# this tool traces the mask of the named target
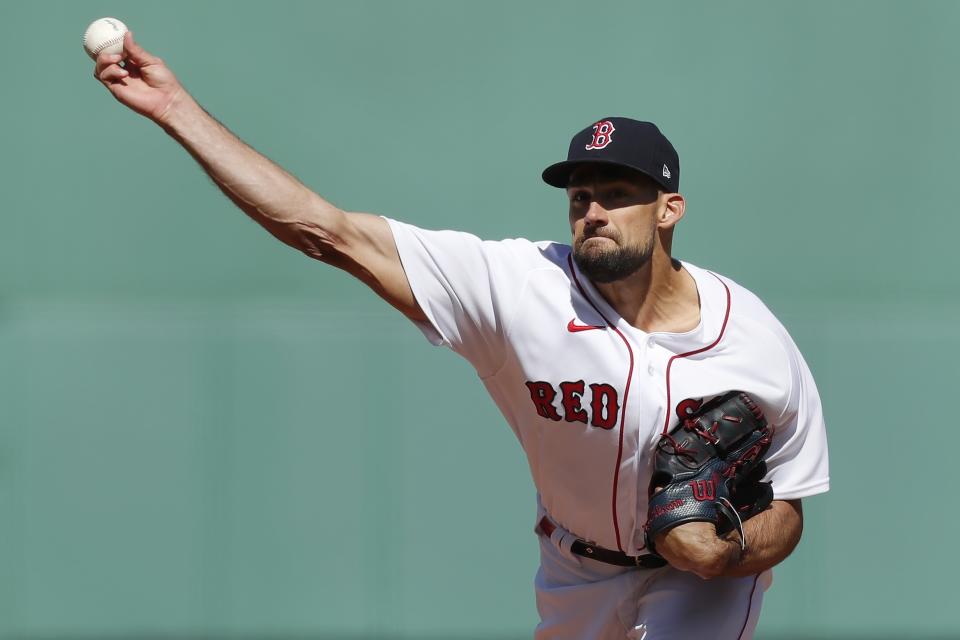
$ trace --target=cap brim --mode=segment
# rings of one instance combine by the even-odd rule
[[[631,169],[649,177],[662,186],[663,186],[658,179],[647,172],[622,162],[602,159],[580,159],[578,160],[569,160],[556,163],[546,168],[542,173],[542,178],[548,185],[559,188],[565,188],[568,186],[570,177],[575,170],[580,166],[589,164],[596,165],[602,165],[623,167]]]
[[[558,188],[565,188],[569,181],[569,177],[575,167],[582,162],[562,161],[549,166],[542,173],[542,178],[544,182],[551,186]]]

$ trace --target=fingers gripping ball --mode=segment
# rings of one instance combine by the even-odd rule
[[[742,522],[768,507],[773,496],[770,484],[761,481],[766,472],[766,466],[763,458],[770,446],[773,433],[757,404],[745,393],[732,391],[707,403],[668,434],[662,436],[656,448],[647,522],[645,526],[648,548],[653,552],[655,535],[682,524],[698,521],[714,521],[720,534],[737,528],[744,545]]]
[[[103,50],[110,54],[122,54],[124,34],[129,30],[123,22],[115,18],[105,17],[92,22],[87,28],[83,38],[83,48],[94,61]]]

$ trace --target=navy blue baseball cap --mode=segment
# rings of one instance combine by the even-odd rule
[[[542,178],[548,185],[566,189],[571,175],[576,168],[586,163],[624,166],[638,171],[650,177],[668,192],[678,192],[680,171],[678,154],[673,146],[654,123],[620,117],[609,117],[597,121],[576,134],[571,141],[568,152],[567,160],[553,164],[543,171]]]

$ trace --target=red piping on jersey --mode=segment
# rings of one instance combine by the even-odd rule
[[[758,581],[759,577],[759,573],[754,579],[753,586],[751,590],[748,602],[747,614],[740,632],[738,636],[738,640],[742,638],[744,632],[747,626],[752,608],[752,601]]]
[[[624,423],[627,412],[627,405],[629,398],[630,383],[632,379],[634,366],[634,355],[629,342],[619,329],[612,324],[602,313],[586,293],[580,283],[577,277],[572,260],[572,254],[568,254],[568,264],[575,283],[581,294],[610,328],[612,328],[621,339],[628,350],[629,358],[629,368],[627,376],[621,413],[617,459],[613,477],[612,506],[612,515],[618,551],[623,552],[619,528],[617,506],[617,496],[619,473],[622,458],[624,431]]]
[[[699,349],[672,356],[668,362],[665,373],[667,397],[665,422],[662,433],[667,434],[672,413],[670,380],[670,372],[674,360],[702,353],[714,348],[719,343],[723,336],[728,322],[731,305],[731,294],[728,286],[715,274],[708,272],[716,278],[723,286],[726,291],[726,309],[723,322],[718,336],[713,343]]]

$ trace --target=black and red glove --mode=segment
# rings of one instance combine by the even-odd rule
[[[663,435],[657,445],[650,488],[648,518],[645,528],[648,549],[655,553],[654,540],[657,535],[679,525],[696,521],[708,521],[716,524],[718,535],[735,529],[739,530],[741,545],[745,545],[742,522],[766,509],[774,498],[770,483],[761,481],[766,473],[764,457],[770,446],[773,432],[755,401],[742,391],[732,391],[708,402],[669,433]]]

